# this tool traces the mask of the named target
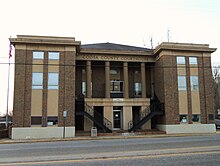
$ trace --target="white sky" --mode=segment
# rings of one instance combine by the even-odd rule
[[[131,45],[135,46],[150,47],[150,38],[153,38],[154,47],[159,43],[167,40],[167,30],[170,29],[170,42],[184,42],[193,43],[210,44],[210,47],[219,48],[220,44],[220,0],[8,0],[0,0],[0,63],[7,63],[8,59],[9,37],[16,37],[16,35],[40,35],[63,36],[74,37],[83,44],[91,43],[108,42]],[[6,113],[7,93],[7,77],[8,65],[4,64],[0,64],[0,97],[0,114]],[[13,66],[11,67],[10,92],[9,112],[13,107]],[[219,49],[212,56],[212,62],[220,62]]]

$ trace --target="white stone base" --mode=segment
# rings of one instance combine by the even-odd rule
[[[14,127],[12,129],[12,139],[35,139],[52,138],[63,138],[63,127],[16,127],[18,128]],[[75,127],[66,127],[65,130],[65,136],[66,138],[75,137]]]
[[[215,133],[216,131],[216,129],[215,124],[181,124],[179,125],[157,125],[157,129],[158,129],[162,131],[164,131],[168,134],[175,134],[192,133]]]

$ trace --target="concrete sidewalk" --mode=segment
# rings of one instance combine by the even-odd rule
[[[87,136],[78,136],[71,138],[61,138],[43,139],[29,139],[17,140],[13,140],[8,138],[2,139],[0,139],[0,144],[5,144],[22,143],[28,143],[45,142],[51,142],[64,141],[68,141],[93,140],[102,140],[107,139],[105,140],[112,139],[121,139],[144,138],[154,138],[171,137],[179,137],[196,136],[206,136],[220,134],[220,131],[215,132],[217,133],[208,133],[190,134],[164,134],[140,135],[131,134],[127,133],[123,133],[122,135],[112,136],[99,136],[95,137]]]

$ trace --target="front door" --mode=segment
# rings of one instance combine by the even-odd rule
[[[117,130],[118,128],[118,130],[121,129],[121,110],[114,110],[113,113],[113,128]]]

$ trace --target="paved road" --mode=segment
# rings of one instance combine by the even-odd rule
[[[71,141],[61,142],[28,143],[10,144],[0,144],[0,166],[3,165],[162,165],[220,165],[220,135],[216,135],[202,136],[175,137],[153,138],[120,139],[104,140]]]

